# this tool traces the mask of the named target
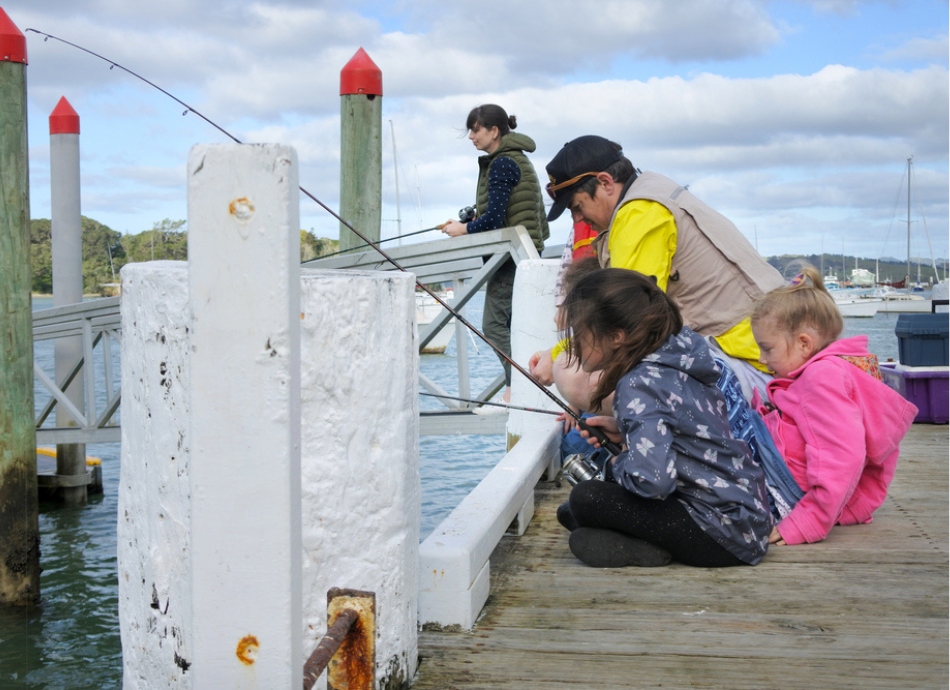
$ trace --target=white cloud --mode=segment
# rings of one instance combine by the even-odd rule
[[[935,64],[946,64],[950,44],[948,44],[948,37],[945,33],[931,38],[916,37],[911,39],[894,49],[883,52],[881,57],[885,62],[924,61],[931,62]]]
[[[946,31],[935,34],[933,26],[896,38],[886,26],[853,47],[850,55],[878,54],[892,70],[843,61],[814,63],[808,12],[788,15],[796,26],[792,33],[774,9],[790,3],[743,0],[677,2],[675,12],[662,0],[549,0],[545,2],[398,0],[389,2],[286,0],[282,2],[66,0],[9,0],[4,9],[21,28],[31,26],[71,40],[133,70],[174,94],[244,141],[275,141],[295,146],[301,165],[301,183],[333,208],[339,191],[339,71],[361,46],[383,71],[383,218],[396,218],[389,120],[397,137],[404,232],[441,222],[472,201],[476,174],[476,153],[462,132],[467,111],[478,104],[495,101],[519,117],[519,129],[539,143],[532,159],[539,173],[564,142],[580,134],[597,133],[621,142],[636,165],[674,177],[743,225],[757,226],[760,241],[806,245],[816,238],[805,226],[872,237],[871,227],[886,218],[905,157],[914,154],[926,216],[937,234],[947,235],[948,80]],[[44,118],[65,93],[83,119],[84,211],[105,222],[146,208],[153,218],[115,225],[133,229],[176,214],[162,208],[184,208],[183,168],[191,145],[225,140],[219,132],[149,87],[74,48],[28,34],[32,165],[38,187],[49,173]],[[806,8],[845,17],[887,4],[855,2],[802,2]],[[301,206],[302,224],[334,237],[337,223],[306,199]],[[799,41],[808,57],[767,70],[758,62],[777,48],[786,57]],[[121,166],[121,186],[112,190],[108,177]],[[49,195],[38,189],[31,195],[38,210]],[[742,65],[755,77],[738,76],[729,68]],[[554,234],[562,239],[567,227],[560,222]],[[176,186],[182,204],[168,201]]]

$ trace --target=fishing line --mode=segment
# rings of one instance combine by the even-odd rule
[[[553,415],[558,415],[563,414],[562,412],[544,409],[513,405],[508,403],[499,403],[488,401],[483,401],[432,393],[424,392],[420,391],[420,395],[480,405],[488,405],[529,412]]]
[[[579,425],[600,440],[602,445],[615,455],[621,450],[618,445],[608,440],[605,434],[598,428],[589,426],[582,420],[581,416],[544,386],[534,379],[527,370],[507,355],[498,346],[429,288],[417,279],[414,284],[424,291],[471,331],[477,335],[504,360],[520,373],[570,416],[577,421]],[[45,37],[44,42],[52,39],[91,55],[109,64],[110,70],[116,67],[154,88],[185,108],[184,115],[190,112],[196,115],[236,143],[243,144],[241,140],[191,106],[148,79],[124,66],[93,51],[77,44],[42,31],[31,28],[24,29]],[[369,240],[366,236],[301,185],[298,190],[309,198],[351,231],[367,245],[371,247],[393,266],[402,272],[411,273],[380,247]]]

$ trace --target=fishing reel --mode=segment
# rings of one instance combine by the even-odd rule
[[[574,454],[567,457],[562,464],[562,473],[567,482],[573,486],[583,481],[592,480],[604,480],[604,469],[606,461],[611,455],[598,451],[589,455],[581,454]]]
[[[471,206],[463,207],[459,212],[459,221],[462,223],[467,223],[473,220],[476,216],[476,211],[475,207]]]

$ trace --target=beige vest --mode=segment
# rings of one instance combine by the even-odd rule
[[[611,230],[618,210],[631,200],[646,199],[660,203],[673,214],[677,228],[677,243],[666,293],[680,306],[686,325],[702,335],[716,336],[724,333],[750,315],[755,301],[772,289],[782,286],[784,282],[779,272],[765,261],[733,223],[672,180],[656,173],[646,172],[641,174],[629,188],[617,207],[611,220]],[[598,235],[596,250],[602,266],[610,264],[607,246],[609,232]]]

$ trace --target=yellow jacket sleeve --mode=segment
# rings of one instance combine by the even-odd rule
[[[624,204],[617,212],[611,225],[608,240],[609,263],[611,268],[624,268],[656,277],[658,286],[665,292],[670,274],[677,241],[677,230],[673,214],[660,203],[642,199],[637,199]]]

